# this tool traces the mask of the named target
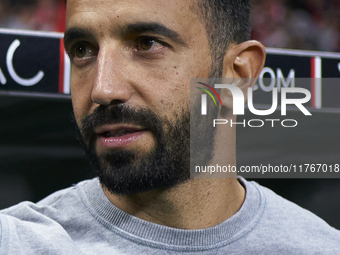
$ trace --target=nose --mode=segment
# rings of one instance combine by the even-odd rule
[[[92,90],[91,94],[91,98],[94,103],[101,105],[120,104],[125,103],[131,98],[132,89],[128,82],[128,76],[125,70],[127,67],[127,63],[124,63],[125,60],[120,56],[117,50],[106,48],[102,48],[99,52],[97,57],[96,68],[96,73]]]

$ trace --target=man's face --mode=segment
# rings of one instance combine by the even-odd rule
[[[173,0],[108,0],[102,1],[80,0],[68,0],[65,45],[72,62],[71,90],[75,118],[91,160],[103,184],[110,190],[117,193],[134,193],[167,186],[171,186],[188,178],[189,146],[189,122],[190,78],[208,77],[211,64],[210,53],[205,28],[192,8],[195,3],[191,1]]]

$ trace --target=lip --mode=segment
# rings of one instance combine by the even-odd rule
[[[95,131],[97,135],[97,146],[101,147],[105,149],[115,149],[122,148],[130,144],[131,144],[141,138],[147,131],[146,128],[127,125],[106,125],[95,128]],[[112,133],[121,132],[122,130],[126,130],[133,133],[128,133],[117,136],[107,136],[107,133]]]

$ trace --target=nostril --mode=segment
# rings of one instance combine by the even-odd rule
[[[123,104],[125,103],[121,100],[114,99],[116,100],[112,100],[110,104],[112,105],[116,105]]]

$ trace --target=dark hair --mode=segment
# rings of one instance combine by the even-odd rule
[[[212,55],[212,68],[210,76],[213,77],[218,78],[222,76],[223,64],[223,59],[227,49],[231,43],[240,43],[249,40],[251,27],[250,22],[250,13],[251,5],[250,0],[197,0],[198,13],[205,25]]]

